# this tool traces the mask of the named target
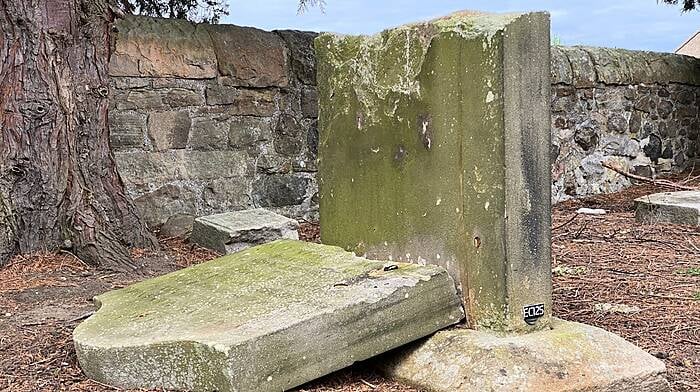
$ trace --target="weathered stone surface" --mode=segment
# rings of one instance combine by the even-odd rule
[[[319,33],[313,32],[309,32],[290,30],[281,30],[274,32],[280,35],[285,42],[289,50],[289,54],[292,70],[301,83],[309,85],[316,85],[316,61],[314,49],[314,40]]]
[[[231,105],[226,109],[229,114],[236,115],[267,116],[272,116],[276,111],[277,107],[275,101],[275,91],[258,89],[252,90],[220,85],[212,85],[206,89],[206,101],[208,105]]]
[[[399,268],[384,271],[385,262],[361,259],[334,247],[287,240],[260,246],[98,296],[95,300],[102,306],[96,313],[76,328],[73,337],[79,362],[86,375],[100,382],[124,388],[155,388],[227,392],[238,391],[279,391],[288,389],[429,334],[461,319],[463,314],[453,282],[447,273],[439,267],[394,263]]]
[[[208,182],[204,188],[202,198],[203,203],[207,208],[203,210],[212,213],[217,213],[223,211],[241,210],[252,207],[251,190],[250,192],[252,179],[245,177],[234,177],[232,178],[217,178]]]
[[[551,69],[552,75],[551,84],[572,84],[573,78],[571,64],[566,55],[562,46],[558,45],[553,45],[551,49]]]
[[[390,356],[382,357],[378,364],[390,376],[420,388],[436,392],[502,391],[613,392],[630,391],[661,392],[670,391],[663,362],[617,336],[601,329],[583,324],[554,319],[550,329],[517,336],[501,336],[487,332],[462,329],[454,329],[439,332],[431,337],[411,345]]]
[[[253,183],[253,199],[256,205],[263,207],[275,207],[293,205],[299,204],[303,202],[312,181],[310,178],[292,175],[283,175],[270,175],[264,176]]]
[[[297,230],[299,225],[297,221],[261,208],[223,213],[196,218],[194,221],[192,235],[190,239],[193,242],[222,254],[228,254],[240,251],[247,248],[281,239],[299,239]]]
[[[238,177],[245,176],[253,170],[244,151],[205,151],[171,150],[164,152],[115,152],[115,156],[119,170],[128,185],[134,186],[147,185],[151,183],[159,183],[177,180],[190,180],[194,179],[203,180],[219,178]]]
[[[109,111],[110,139],[111,147],[117,149],[132,148],[143,148],[145,143],[146,127],[146,115],[136,112]]]
[[[572,84],[577,87],[593,87],[596,83],[594,65],[587,51],[580,47],[559,47],[559,50],[565,54],[572,69]]]
[[[199,91],[183,88],[172,88],[163,94],[162,101],[167,105],[173,108],[192,106],[200,106],[204,105],[205,101],[204,95]]]
[[[159,236],[165,238],[173,238],[177,237],[182,238],[186,238],[190,235],[195,217],[193,215],[180,213],[176,213],[176,214],[169,216],[166,222],[160,227]]]
[[[237,86],[268,87],[273,86],[284,87],[288,85],[285,50],[283,41],[277,34],[247,27],[241,27],[230,25],[207,25],[206,28],[210,33],[218,62],[218,68],[220,75],[229,76],[232,84]]]
[[[635,199],[636,213],[636,220],[640,222],[651,224],[660,223],[669,223],[696,226],[700,226],[700,191],[678,191],[676,192],[667,192],[652,194]]]
[[[275,127],[275,131],[273,135],[275,151],[284,156],[295,156],[302,152],[305,142],[301,125],[298,119],[291,115],[287,114],[281,114]]]
[[[129,90],[123,97],[123,99],[118,99],[116,103],[116,108],[120,110],[128,109],[137,110],[160,109],[164,108],[161,95],[158,91],[148,90],[134,89],[136,90]]]
[[[150,114],[148,120],[148,134],[155,150],[162,151],[172,149],[182,149],[186,147],[190,131],[191,121],[187,112],[181,111],[168,111],[164,112],[155,112]]]
[[[272,120],[268,118],[262,118],[246,116],[232,118],[229,125],[229,142],[232,148],[243,148],[250,147],[264,141],[272,139]]]
[[[216,58],[210,36],[202,26],[179,19],[160,19],[128,15],[123,18],[118,18],[114,24],[117,30],[115,48],[110,60],[109,71],[111,76],[142,76],[198,78],[212,78],[216,76]]]
[[[551,310],[550,249],[550,148],[549,105],[550,96],[549,19],[545,13],[489,15],[464,12],[430,22],[403,26],[371,37],[322,34],[316,40],[320,105],[319,170],[321,238],[324,243],[337,245],[374,258],[437,264],[446,267],[458,282],[467,306],[467,316],[472,327],[518,330],[546,327]],[[544,304],[542,317],[531,326],[523,320],[523,305]]]
[[[695,59],[686,59],[678,55],[605,48],[577,47],[554,47],[552,61],[553,83],[557,83],[552,96],[552,137],[559,151],[553,162],[552,202],[557,202],[573,197],[597,193],[618,191],[631,184],[627,178],[608,170],[591,170],[590,162],[615,161],[620,168],[633,171],[635,167],[653,169],[657,174],[668,170],[679,171],[692,164],[698,153],[698,146],[693,142],[700,133],[700,126],[697,122],[699,106],[695,100],[700,87],[693,84],[697,71],[688,73],[689,69],[700,69]],[[579,75],[568,82],[563,75],[571,65]],[[662,155],[670,161],[659,161]],[[662,69],[662,65],[673,69]]]
[[[192,127],[189,145],[192,149],[199,150],[224,150],[228,145],[228,129],[229,125],[225,122],[207,117],[197,117],[192,122]]]
[[[304,117],[311,118],[318,118],[318,96],[316,88],[306,88],[306,87],[302,89],[301,102],[301,110]]]
[[[189,188],[172,184],[167,184],[151,192],[149,192],[134,199],[134,202],[139,212],[139,216],[143,218],[147,224],[151,229],[158,229],[168,221],[169,217],[181,214],[194,215],[196,212],[196,194]]]

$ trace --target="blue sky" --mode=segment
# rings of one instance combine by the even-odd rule
[[[673,51],[688,37],[700,28],[700,10],[682,14],[679,7],[660,4],[655,0],[589,0],[585,1],[551,0],[510,1],[462,0],[327,0],[325,14],[316,9],[312,9],[301,15],[297,15],[297,0],[229,0],[230,15],[221,22],[256,27],[268,30],[286,28],[317,31],[330,31],[352,34],[365,34],[374,33],[388,27],[444,15],[457,10],[468,9],[497,12],[507,12],[531,10],[548,10],[552,17],[552,35],[558,37],[564,45],[589,45],[660,51]]]

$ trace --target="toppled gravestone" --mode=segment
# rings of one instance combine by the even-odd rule
[[[223,254],[228,254],[240,251],[249,247],[281,239],[298,239],[298,221],[283,216],[262,208],[230,212],[201,217],[194,220],[190,241]]]
[[[659,223],[667,223],[696,226],[700,226],[700,191],[679,191],[675,192],[666,192],[653,194],[640,197],[635,199],[636,213],[636,220],[639,222],[652,224]]]
[[[282,391],[420,338],[463,319],[463,312],[452,279],[441,267],[373,261],[357,257],[336,247],[289,240],[279,240],[95,297],[100,309],[75,329],[73,337],[80,366],[88,377],[103,383],[123,388],[158,388],[201,391]]]
[[[431,391],[663,391],[668,390],[664,364],[644,351],[603,330],[552,318],[551,268],[550,261],[551,220],[549,151],[550,137],[549,16],[544,13],[514,14],[485,14],[462,12],[437,20],[403,26],[369,37],[323,34],[316,39],[319,97],[319,180],[321,240],[370,257],[444,266],[456,281],[465,306],[468,327],[444,331],[376,362],[390,376]]]

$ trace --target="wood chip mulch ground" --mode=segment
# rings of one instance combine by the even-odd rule
[[[554,206],[553,233],[554,314],[559,317],[598,326],[623,336],[664,361],[668,369],[668,377],[674,391],[700,391],[700,228],[662,224],[642,225],[635,222],[633,198],[664,190],[648,183],[614,194],[564,202]],[[0,391],[112,391],[117,389],[85,379],[78,366],[71,340],[72,329],[94,310],[90,300],[96,294],[213,258],[215,254],[178,240],[162,241],[162,250],[157,252],[134,251],[134,255],[141,268],[139,272],[127,274],[97,270],[85,265],[68,253],[47,253],[19,256],[0,269]],[[359,391],[406,392],[416,390],[381,377],[365,365],[360,364],[300,387],[301,392]],[[302,240],[318,241],[318,225],[304,223],[301,229]],[[595,216],[576,214],[579,207],[602,208],[608,211],[607,215]],[[694,177],[689,183],[700,184]]]

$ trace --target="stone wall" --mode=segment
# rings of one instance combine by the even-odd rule
[[[196,25],[184,21],[129,17],[118,22],[113,54],[110,61],[111,103],[109,118],[112,145],[120,172],[135,203],[152,228],[187,223],[194,216],[253,207],[267,207],[290,216],[313,218],[317,211],[315,172],[318,135],[316,126],[317,106],[314,57],[312,46],[316,33],[293,31],[265,32],[257,29],[223,25]]]
[[[553,201],[560,201],[575,196],[618,191],[631,183],[628,179],[604,168],[601,163],[606,162],[634,173],[646,176],[660,175],[664,172],[682,170],[692,166],[700,155],[700,124],[698,113],[700,102],[700,59],[677,55],[604,48],[554,46],[552,50],[552,149]]]
[[[316,33],[292,31],[266,31],[229,25],[199,25],[177,20],[130,17],[117,22],[113,54],[110,62],[111,90],[110,126],[112,147],[127,188],[151,228],[186,223],[194,216],[253,207],[265,207],[295,218],[317,219],[316,153],[318,144],[316,75],[313,43]],[[629,185],[629,180],[601,167],[603,160],[643,175],[687,168],[700,156],[698,107],[700,103],[700,59],[667,54],[600,48],[554,46],[552,50],[552,127],[553,201],[561,201],[569,197],[615,191]]]

